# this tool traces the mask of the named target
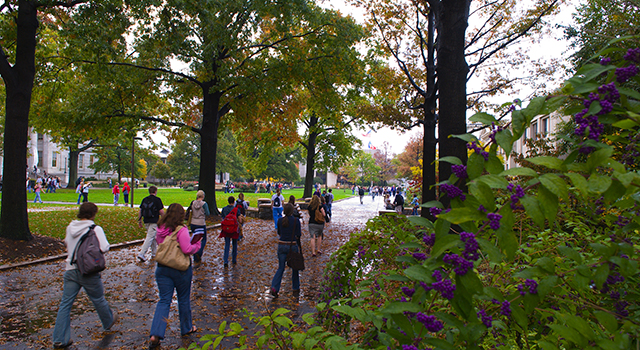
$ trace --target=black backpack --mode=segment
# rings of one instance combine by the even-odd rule
[[[359,191],[359,195],[361,195],[361,196],[365,194],[365,192],[363,188],[360,188]]]
[[[155,215],[154,206],[154,202],[151,200],[143,200],[140,206],[142,216],[146,219],[153,218],[157,215]]]
[[[404,197],[402,195],[398,194],[397,196],[396,194],[396,198],[395,200],[398,206],[399,205],[404,205]]]
[[[273,203],[274,207],[280,207],[281,205],[281,201],[279,196],[276,196],[274,199]]]
[[[103,254],[100,248],[100,244],[94,229],[96,225],[92,224],[89,229],[88,232],[81,237],[72,256],[71,263],[77,265],[79,271],[84,275],[88,275],[103,271],[106,267],[106,262]]]

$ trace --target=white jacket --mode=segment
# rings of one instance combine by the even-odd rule
[[[73,220],[67,227],[65,241],[67,248],[66,270],[78,269],[76,265],[71,263],[72,256],[80,238],[89,230],[90,226],[94,224],[94,220]],[[96,226],[94,230],[100,243],[100,248],[103,253],[107,252],[110,247],[109,242],[108,242],[103,230],[100,226]]]

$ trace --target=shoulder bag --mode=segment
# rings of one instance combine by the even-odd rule
[[[288,266],[294,270],[298,270],[301,271],[305,269],[304,260],[300,240],[298,237],[297,241],[298,249],[299,247],[298,252],[294,252],[294,251],[290,249],[287,255],[286,260],[287,266]]]
[[[183,226],[179,225],[170,236],[166,237],[164,241],[158,246],[155,258],[157,263],[173,268],[180,271],[186,271],[189,267],[191,263],[191,260],[189,256],[183,253],[177,240],[177,233]]]

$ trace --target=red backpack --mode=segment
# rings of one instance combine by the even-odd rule
[[[237,217],[238,207],[236,206],[223,220],[221,223],[221,237],[231,237],[238,234],[238,222]]]

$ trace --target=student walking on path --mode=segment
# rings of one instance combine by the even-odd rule
[[[117,206],[118,204],[120,192],[119,184],[120,183],[116,182],[112,189],[112,192],[114,196],[114,206]]]
[[[155,274],[159,298],[154,315],[150,332],[149,349],[160,347],[160,341],[164,338],[174,291],[177,293],[180,330],[182,336],[196,332],[197,328],[192,324],[191,299],[191,284],[193,272],[191,263],[185,272],[158,263]],[[180,249],[185,255],[194,255],[200,248],[201,242],[192,243],[188,229],[183,225],[185,213],[184,207],[177,203],[173,203],[168,207],[166,215],[162,216],[158,222],[157,237],[157,245],[162,243],[175,232]]]
[[[309,223],[308,227],[311,238],[310,242],[312,253],[312,257],[314,257],[318,254],[322,254],[320,247],[322,243],[324,227],[324,217],[326,214],[323,209],[321,203],[321,198],[317,196],[313,196],[308,207],[309,215]],[[320,215],[316,216],[316,212],[320,211]]]
[[[295,252],[299,250],[298,246],[301,235],[301,224],[299,220],[293,216],[294,208],[291,203],[284,204],[284,217],[280,218],[277,231],[279,237],[277,250],[278,268],[273,278],[270,291],[273,296],[277,297],[280,289],[287,256],[290,251]],[[299,270],[292,270],[292,292],[299,293],[300,289]]]
[[[154,257],[157,249],[156,236],[158,223],[160,216],[164,215],[164,209],[162,201],[157,195],[157,187],[152,185],[149,189],[149,195],[143,199],[140,205],[138,220],[138,224],[142,228],[144,223],[147,232],[145,240],[137,257],[140,262],[145,262],[146,260],[145,255],[150,248],[152,258]]]
[[[201,240],[201,246],[198,252],[194,253],[194,261],[200,263],[207,240],[207,235],[206,224],[205,220],[206,216],[210,215],[208,204],[204,201],[205,195],[205,191],[199,190],[196,195],[196,200],[192,202],[190,206],[191,210],[191,218],[190,227],[192,234],[194,234],[202,232],[203,236]]]
[[[82,287],[96,309],[104,330],[108,332],[118,319],[118,315],[114,314],[104,296],[104,290],[100,272],[84,276],[78,269],[76,264],[72,263],[72,257],[81,237],[93,226],[100,245],[100,249],[103,253],[108,251],[110,246],[102,228],[94,224],[94,219],[98,211],[98,207],[94,203],[86,202],[80,206],[77,216],[78,220],[74,220],[67,226],[65,241],[67,249],[67,258],[65,264],[64,282],[62,296],[53,333],[53,342],[54,348],[66,348],[72,344],[71,335],[70,317],[71,309],[78,293]]]
[[[272,213],[274,221],[275,228],[277,231],[278,225],[278,221],[282,216],[283,211],[284,197],[282,196],[280,188],[276,188],[276,193],[272,196],[271,201],[271,205]]]
[[[127,182],[124,182],[123,186],[122,187],[122,194],[123,192],[125,206],[128,205],[129,191],[130,193],[131,189]]]
[[[222,209],[221,214],[223,220],[221,224],[221,231],[219,237],[223,237],[225,241],[223,259],[224,267],[228,267],[229,259],[229,253],[230,245],[232,245],[232,262],[235,266],[237,262],[237,248],[239,236],[239,229],[240,223],[245,218],[240,214],[239,209],[235,204],[235,198],[231,195],[228,199],[228,205]]]
[[[34,203],[43,203],[42,198],[41,200],[42,185],[41,187],[40,183],[36,183],[34,191],[35,193]]]

